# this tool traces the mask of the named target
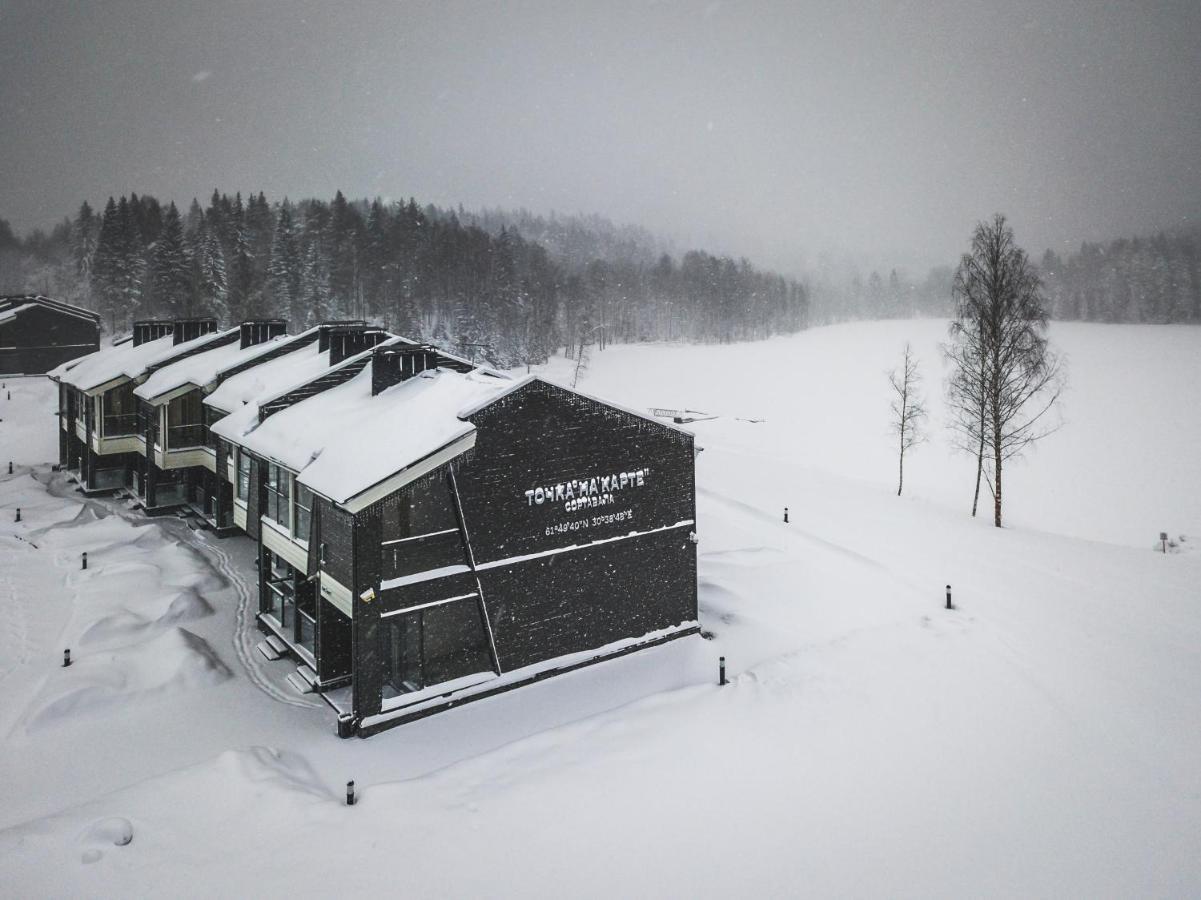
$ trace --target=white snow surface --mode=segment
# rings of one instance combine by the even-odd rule
[[[290,340],[291,336],[283,335],[268,341],[242,348],[239,340],[185,358],[157,370],[142,384],[134,392],[137,397],[150,400],[187,385],[200,388],[214,381],[221,370],[249,361],[275,349],[280,341]],[[233,329],[222,334],[238,333],[238,329]]]
[[[298,474],[301,483],[336,502],[342,502],[473,431],[475,426],[458,418],[459,410],[503,391],[510,379],[477,372],[463,374],[447,369],[429,370],[372,396],[370,365],[350,380],[276,413],[257,426],[247,411],[236,413],[217,423],[216,432],[235,440],[251,452],[280,463]]]
[[[62,382],[84,391],[89,391],[117,378],[135,378],[141,375],[149,368],[183,351],[217,339],[222,333],[213,333],[204,335],[178,345],[173,342],[173,335],[168,335],[135,346],[132,341],[103,347],[98,351],[65,363],[53,370],[50,374],[60,378]]]
[[[224,379],[204,400],[205,404],[219,410],[231,413],[238,411],[245,405],[252,405],[257,414],[258,401],[277,395],[288,387],[320,375],[329,365],[329,351],[319,351],[319,341],[314,341],[281,356],[264,362]],[[315,328],[288,339],[293,340],[307,335]]]
[[[1071,359],[1065,424],[1007,478],[1007,528],[969,517],[972,464],[951,452],[940,429],[910,457],[904,497],[897,497],[885,375],[910,340],[923,364],[935,424],[942,417],[936,349],[946,323],[901,321],[828,327],[758,344],[715,347],[617,346],[595,355],[583,389],[639,409],[660,405],[709,411],[721,418],[691,425],[705,449],[697,461],[701,623],[713,639],[687,638],[492,697],[364,740],[338,741],[329,709],[286,688],[291,666],[253,653],[251,542],[215,539],[172,519],[147,520],[113,502],[85,501],[45,466],[32,467],[33,437],[50,425],[40,450],[54,453],[53,384],[22,379],[0,422],[0,460],[15,458],[14,475],[0,474],[0,761],[0,883],[11,896],[300,896],[399,891],[418,896],[992,896],[1184,897],[1201,895],[1201,603],[1201,505],[1196,456],[1201,424],[1193,386],[1201,382],[1201,329],[1054,324],[1050,337]],[[725,655],[731,683],[717,687],[717,656]],[[344,783],[354,778],[360,803],[344,806]],[[1172,553],[1157,553],[1159,530],[1173,534]],[[566,361],[555,360],[548,377],[570,377]],[[948,582],[958,608],[942,609]],[[60,667],[66,645],[77,662]]]

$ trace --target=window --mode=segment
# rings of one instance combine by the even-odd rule
[[[311,517],[313,502],[313,494],[309,489],[296,482],[295,486],[293,536],[297,540],[307,543],[310,537]]]
[[[203,410],[204,436],[206,445],[211,449],[216,450],[218,438],[211,430],[211,426],[217,421],[225,415],[211,406],[204,406]]]
[[[107,437],[121,435],[130,435],[136,433],[137,425],[137,400],[134,396],[134,383],[131,381],[105,392],[102,399],[102,434]]]
[[[435,476],[415,482],[381,505],[383,579],[387,579],[409,575],[428,570],[466,563],[465,549],[458,525],[453,496],[445,476]]]
[[[392,697],[479,673],[494,672],[478,600],[473,597],[438,604],[416,611],[389,616],[382,620],[380,656],[384,667],[384,697]]]
[[[267,553],[268,570],[266,580],[267,592],[265,597],[266,603],[266,612],[273,614],[282,627],[289,633],[295,626],[294,612],[295,608],[296,582],[294,570],[280,557],[273,553]]]
[[[243,451],[239,449],[237,453],[237,468],[236,499],[244,503],[248,502],[250,486],[250,474],[251,458]]]
[[[307,650],[310,654],[315,652],[316,616],[316,588],[297,570],[275,553],[267,552],[262,559],[266,572],[266,591],[263,597],[262,611],[274,617],[284,637],[290,642]]]
[[[270,463],[267,467],[265,515],[269,518],[290,531],[291,501],[291,485],[293,476],[286,469]]]
[[[202,398],[200,391],[190,391],[189,393],[171,400],[168,405],[167,426],[168,431],[166,445],[168,450],[192,447],[204,446],[206,438],[203,421]]]

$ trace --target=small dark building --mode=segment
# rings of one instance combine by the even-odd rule
[[[99,350],[100,316],[94,312],[40,295],[0,296],[0,374],[44,374],[65,362]]]
[[[341,364],[345,376],[307,384],[213,425],[230,450],[238,518],[260,543],[260,624],[272,649],[302,661],[292,683],[321,693],[339,713],[339,733],[365,735],[481,697],[698,631],[693,438],[689,433],[533,377],[515,381],[429,347],[392,339]]]

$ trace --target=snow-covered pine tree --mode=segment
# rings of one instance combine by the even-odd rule
[[[191,314],[191,264],[185,244],[182,223],[176,206],[172,201],[167,209],[158,239],[151,247],[151,271],[154,283],[156,307],[161,314],[171,317],[183,317]]]

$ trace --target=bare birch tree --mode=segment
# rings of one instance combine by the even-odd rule
[[[905,452],[927,439],[923,427],[928,415],[920,391],[921,378],[916,358],[912,354],[911,346],[907,343],[904,349],[902,364],[900,368],[889,373],[889,381],[894,394],[891,405],[892,419],[892,429],[899,439],[898,496],[902,496]]]
[[[1002,526],[1003,464],[1021,453],[1030,445],[1058,427],[1050,415],[1065,385],[1062,364],[1046,342],[1047,316],[1039,278],[1003,216],[998,214],[989,222],[976,225],[970,253],[964,255],[956,271],[953,289],[956,311],[950,327],[951,342],[944,349],[952,368],[947,390],[953,412],[952,423],[964,444],[977,451],[977,499],[981,474],[986,478],[994,500],[994,526]],[[988,457],[991,472],[983,464]]]

